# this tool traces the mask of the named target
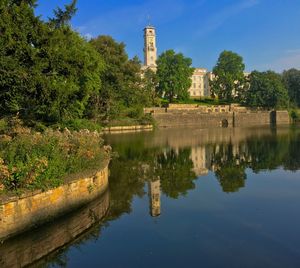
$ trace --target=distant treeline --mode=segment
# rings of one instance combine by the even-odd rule
[[[254,71],[249,74],[245,73],[245,65],[241,56],[231,51],[223,51],[220,55],[216,65],[213,70],[214,79],[211,82],[211,90],[212,96],[231,102],[237,102],[245,105],[254,107],[277,108],[289,108],[300,107],[300,70],[292,69],[285,71],[281,74],[269,70],[264,72]]]

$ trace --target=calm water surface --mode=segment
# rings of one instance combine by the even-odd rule
[[[9,252],[18,251],[18,256],[32,254],[31,259],[45,249],[34,247],[35,241],[52,237],[61,237],[68,234],[68,230],[59,227],[85,221],[89,217],[95,207],[104,209],[109,206],[106,216],[100,221],[96,219],[92,228],[83,229],[82,234],[68,244],[32,265],[36,267],[212,267],[300,267],[300,128],[283,128],[273,129],[266,127],[246,129],[168,129],[152,132],[129,134],[114,134],[105,137],[107,143],[111,144],[118,156],[111,162],[110,189],[105,197],[89,206],[55,223],[3,244],[0,249],[3,253],[0,264],[8,264]],[[16,266],[22,266],[22,257],[10,261]],[[24,253],[23,248],[31,249]],[[24,243],[30,244],[24,247]]]

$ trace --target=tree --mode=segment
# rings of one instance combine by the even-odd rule
[[[283,78],[284,83],[288,91],[288,92],[291,102],[295,103],[299,108],[300,106],[300,70],[294,69],[289,69],[291,70],[284,71],[282,76]]]
[[[140,75],[141,65],[139,59],[136,57],[129,59],[125,49],[125,44],[116,42],[111,36],[100,36],[90,41],[92,45],[104,59],[106,67],[105,72],[102,74],[101,79],[103,84],[98,101],[98,108],[104,119],[111,120],[116,118],[121,115],[134,117],[142,113],[142,105],[144,104],[141,83],[141,73]]]
[[[249,77],[250,88],[246,93],[245,103],[250,106],[254,107],[277,108],[286,108],[288,105],[288,93],[283,83],[280,75],[272,71],[263,72],[253,71]]]
[[[80,118],[84,116],[88,101],[93,92],[98,91],[101,85],[100,73],[103,69],[103,61],[96,51],[81,37],[68,26],[55,29],[34,15],[34,1],[13,1],[20,4],[8,2],[0,5],[0,30],[1,34],[0,43],[0,111],[2,115],[9,115],[18,113],[22,119],[39,120],[49,123],[54,123],[67,119]]]
[[[217,95],[221,99],[228,101],[231,101],[234,97],[241,98],[242,92],[245,85],[244,71],[245,67],[243,62],[243,58],[238,54],[231,51],[223,51],[220,55],[216,65],[213,69],[213,73],[215,77],[211,82],[211,90],[213,96]]]
[[[72,1],[70,4],[66,5],[64,10],[59,7],[55,10],[54,11],[55,18],[50,18],[50,23],[54,25],[57,28],[68,24],[77,11],[76,4],[77,4],[77,0],[72,0]]]
[[[159,104],[159,99],[156,93],[156,88],[158,85],[158,81],[156,73],[149,68],[148,69],[147,68],[143,74],[143,77],[142,81],[143,89],[144,94],[143,95],[145,99],[145,105],[148,106],[155,106]]]
[[[181,100],[188,99],[189,97],[188,89],[190,88],[192,82],[190,77],[192,76],[194,70],[191,66],[192,62],[191,58],[187,58],[181,53],[176,54],[174,50],[167,50],[166,52],[162,53],[159,57],[157,61],[157,74],[158,82],[157,91],[160,96],[167,98],[171,103],[176,99]]]

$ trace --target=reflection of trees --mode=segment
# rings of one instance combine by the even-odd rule
[[[300,167],[300,134],[295,134],[293,138],[290,140],[289,144],[289,148],[288,152],[284,158],[283,162],[284,168],[288,170],[295,171],[299,169]]]
[[[246,165],[249,161],[249,158],[244,151],[240,147],[236,147],[236,152],[234,152],[234,147],[231,142],[228,144],[223,144],[216,146],[214,146],[211,159],[212,159],[212,165],[216,176],[224,192],[237,192],[241,188],[245,186],[245,181],[247,177],[245,171]]]
[[[235,192],[245,185],[245,181],[247,177],[245,172],[246,168],[250,168],[257,173],[263,170],[273,170],[281,166],[288,170],[297,171],[300,167],[300,134],[295,131],[291,131],[286,135],[280,136],[272,135],[268,135],[257,138],[258,137],[251,137],[237,144],[233,144],[232,142],[221,144],[216,144],[212,147],[211,154],[211,162],[212,168],[224,192]]]
[[[249,166],[254,172],[258,172],[261,170],[273,170],[282,165],[283,164],[283,160],[289,153],[289,143],[286,137],[277,137],[274,135],[270,136],[266,136],[259,139],[250,139],[246,140],[246,145],[249,150],[249,155],[252,155],[252,160]]]
[[[110,168],[111,172],[110,183],[113,213],[118,214],[131,211],[131,203],[134,196],[142,196],[144,192],[145,181],[150,181],[159,177],[161,181],[162,192],[172,198],[177,198],[181,195],[186,194],[188,190],[195,188],[194,181],[196,176],[192,170],[194,166],[191,157],[191,147],[177,150],[166,147],[146,147],[148,136],[144,139],[142,135],[135,139],[131,139],[129,143],[126,139],[116,143],[114,149],[120,155],[111,164]],[[207,168],[213,170],[224,192],[235,192],[245,186],[246,175],[245,168],[250,168],[255,172],[259,172],[262,170],[272,170],[282,166],[286,169],[293,170],[300,169],[300,136],[299,131],[291,131],[281,135],[272,134],[263,136],[251,136],[237,143],[233,140],[227,143],[218,143],[205,145],[206,154],[205,161],[211,164]]]
[[[195,173],[192,170],[194,166],[192,160],[190,159],[191,149],[190,148],[186,149],[179,149],[176,153],[176,151],[172,149],[165,152],[157,155],[157,159],[156,174],[160,177],[161,181],[161,187],[163,192],[168,196],[173,198],[177,198],[181,195],[185,195],[189,189],[195,189],[194,181],[196,177]]]
[[[113,160],[110,166],[110,179],[109,181],[111,206],[110,204],[110,217],[117,218],[124,213],[131,213],[131,204],[134,196],[142,197],[145,193],[143,188],[145,183],[142,177],[143,171],[141,166],[138,160],[123,161],[123,156],[122,158]]]
[[[290,131],[288,135],[280,136],[272,135],[274,136],[266,136],[259,139],[250,139],[246,140],[246,144],[249,149],[249,153],[252,158],[251,164],[249,166],[254,172],[258,172],[266,169],[273,170],[281,166],[288,170],[297,171],[300,167],[300,136],[299,132],[294,131]]]
[[[241,167],[242,166],[230,165],[230,164],[224,166],[220,169],[216,171],[216,176],[224,192],[237,192],[240,188],[245,187],[245,181],[246,177],[245,168]]]

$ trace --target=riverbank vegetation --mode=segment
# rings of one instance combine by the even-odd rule
[[[0,191],[13,191],[18,192],[27,189],[31,190],[36,189],[44,189],[56,187],[62,184],[69,175],[92,169],[101,169],[108,160],[110,156],[110,152],[109,147],[103,147],[103,140],[98,132],[91,132],[87,130],[77,131],[71,132],[66,129],[62,131],[47,129],[44,133],[36,132],[29,128],[25,127],[18,118],[13,118],[7,122],[1,121],[2,126],[0,130]]]

